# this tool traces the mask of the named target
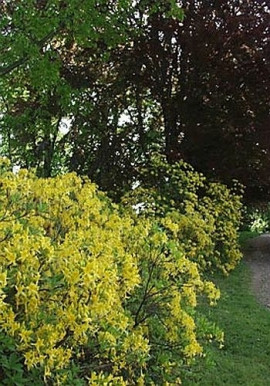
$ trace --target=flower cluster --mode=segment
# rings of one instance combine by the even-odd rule
[[[189,220],[176,214],[166,214],[162,221],[130,213],[117,207],[86,178],[81,178],[73,173],[47,179],[38,178],[31,172],[22,170],[15,174],[8,170],[7,160],[3,160],[0,169],[0,329],[9,346],[0,351],[6,357],[13,358],[16,350],[18,366],[12,370],[32,382],[43,379],[44,384],[116,385],[175,384],[180,381],[182,367],[203,351],[201,334],[197,338],[195,316],[198,297],[205,294],[213,305],[219,297],[219,290],[202,276],[199,256],[197,262],[191,239],[188,250],[179,236],[192,222],[192,212]],[[221,341],[222,333],[214,328],[210,335]],[[208,230],[212,230],[213,225],[210,221]]]

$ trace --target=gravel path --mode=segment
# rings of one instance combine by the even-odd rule
[[[265,306],[270,309],[270,234],[264,234],[248,241],[244,253],[247,262],[251,270],[252,276],[252,284],[253,290],[258,300]]]

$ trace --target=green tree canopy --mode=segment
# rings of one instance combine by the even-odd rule
[[[269,23],[270,15],[266,3],[258,0],[252,2],[232,1],[171,1],[167,0],[107,1],[48,1],[1,2],[0,69],[1,105],[1,151],[19,165],[37,168],[39,176],[51,176],[62,170],[74,170],[95,180],[102,189],[122,195],[138,177],[140,167],[148,165],[153,152],[165,154],[169,163],[184,159],[211,178],[228,183],[235,177],[248,187],[250,197],[269,190],[270,183],[267,172],[270,164],[269,121]]]

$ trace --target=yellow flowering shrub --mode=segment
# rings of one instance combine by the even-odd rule
[[[210,304],[214,304],[220,296],[219,290],[210,282],[202,278],[197,263],[189,260],[185,255],[180,243],[172,238],[156,223],[149,219],[140,219],[127,236],[129,241],[129,248],[137,257],[138,265],[141,278],[141,285],[135,288],[134,295],[127,299],[127,305],[133,317],[136,326],[140,327],[147,335],[149,342],[149,356],[145,378],[145,384],[162,384],[166,382],[170,384],[177,384],[182,374],[184,365],[192,362],[194,358],[203,353],[202,341],[197,339],[197,326],[195,322],[197,300],[203,293],[207,296]],[[210,331],[220,343],[223,338],[221,331],[215,327]],[[205,336],[209,334],[208,327],[204,331]]]
[[[0,366],[1,384],[70,385],[110,385],[179,384],[183,365],[191,362],[197,355],[201,355],[203,339],[209,334],[208,330],[197,339],[195,313],[198,295],[205,294],[213,304],[219,298],[219,292],[212,283],[202,278],[199,263],[189,258],[177,237],[182,227],[173,218],[165,217],[163,226],[159,221],[128,214],[117,207],[87,179],[83,179],[72,173],[48,179],[37,178],[32,172],[22,170],[17,174],[11,173],[7,160],[2,160],[0,167]],[[218,329],[212,328],[211,334],[222,341],[222,335]]]
[[[152,161],[150,170],[142,170],[140,185],[135,189],[122,198],[123,204],[135,207],[139,215],[157,219],[161,226],[175,239],[179,241],[186,255],[189,259],[198,263],[199,269],[209,271],[219,267],[226,274],[235,267],[241,258],[237,233],[240,225],[242,204],[241,203],[241,186],[237,185],[231,190],[224,185],[217,183],[209,183],[203,175],[197,172],[189,165],[182,161],[178,163],[171,165],[161,158],[156,156]]]

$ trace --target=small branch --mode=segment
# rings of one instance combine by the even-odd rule
[[[30,58],[30,56],[29,55],[25,55],[25,56],[17,60],[11,64],[1,69],[0,70],[0,76],[3,76],[11,72],[15,69],[21,66],[27,62]],[[46,42],[50,39],[58,32],[59,32],[60,28],[59,27],[56,31],[52,31],[45,36],[37,42],[35,43],[41,48],[42,48]]]
[[[139,316],[142,309],[142,308],[147,300],[147,299],[149,295],[149,290],[151,291],[152,287],[149,289],[150,283],[154,270],[157,264],[157,259],[159,258],[159,254],[154,261],[153,261],[151,266],[149,269],[149,273],[147,281],[145,288],[143,297],[135,315],[135,322],[134,327],[136,327],[140,324],[141,320],[139,322]],[[145,318],[141,319],[144,320],[145,320]]]

